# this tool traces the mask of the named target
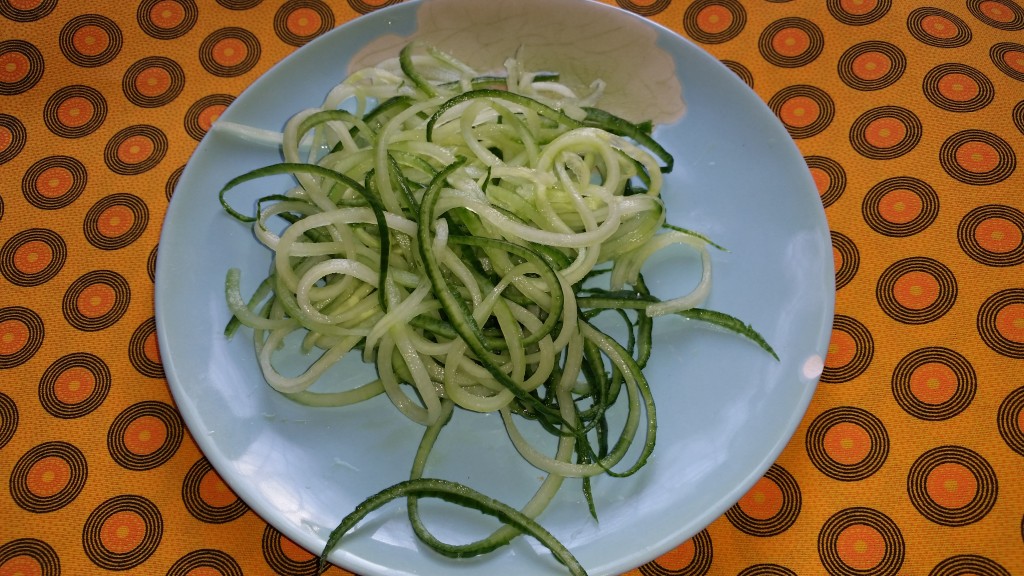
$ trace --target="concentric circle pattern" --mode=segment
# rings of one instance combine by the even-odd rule
[[[876,298],[883,311],[892,318],[905,324],[925,324],[939,319],[952,309],[958,297],[958,284],[952,271],[944,264],[934,259],[923,257],[911,257],[896,262],[884,271],[878,281],[876,291]]]
[[[929,347],[914,351],[901,359],[894,369],[892,377],[892,389],[896,402],[909,414],[919,419],[937,421],[949,419],[960,414],[970,406],[977,392],[977,376],[972,364],[958,351],[941,347]]]
[[[981,455],[967,448],[959,446],[941,446],[922,454],[910,468],[907,479],[907,488],[911,503],[925,518],[937,524],[954,527],[965,526],[979,521],[987,515],[995,505],[998,493],[998,480],[992,465]]]
[[[704,127],[693,142],[662,142],[677,159],[663,196],[669,214],[681,208],[693,222],[671,222],[705,233],[729,251],[712,251],[715,278],[708,307],[733,313],[762,333],[781,355],[765,369],[798,368],[790,387],[768,393],[814,393],[788,444],[729,502],[718,502],[722,517],[662,555],[622,569],[623,576],[796,576],[1004,576],[1024,574],[1024,377],[1024,24],[1023,0],[597,0],[621,15],[627,12],[695,42],[708,56],[678,63],[687,108],[679,127]],[[319,574],[316,554],[258,515],[212,455],[204,454],[181,418],[167,384],[154,305],[163,227],[189,225],[165,220],[189,163],[221,160],[201,157],[214,125],[254,82],[293,53],[339,38],[365,38],[353,20],[402,36],[413,30],[380,10],[413,11],[400,0],[142,0],[129,2],[0,0],[0,487],[0,576],[49,576],[106,573],[214,576]],[[804,159],[806,185],[817,198],[829,225],[835,295],[834,316],[813,332],[830,336],[827,349],[800,359],[776,342],[794,329],[791,311],[772,308],[772,275],[820,273],[805,263],[822,238],[805,236],[777,256],[787,264],[767,275],[734,265],[771,230],[753,206],[774,201],[760,185],[737,187],[729,157],[762,158],[759,148],[722,146],[718,134],[742,129],[736,107],[759,107],[774,124],[771,148]],[[593,79],[636,46],[611,53],[621,39],[582,22],[564,34],[594,42],[594,57],[567,71]],[[735,196],[742,217],[721,229],[704,230],[705,201],[719,202],[722,192]],[[702,394],[727,392],[698,381],[677,383],[691,390],[694,404],[658,407],[659,425],[699,409]],[[763,405],[738,396],[716,417],[722,425],[765,417]],[[742,441],[707,447],[707,459],[691,462],[694,475],[712,460],[737,458],[750,448]],[[675,323],[656,318],[653,358],[687,357],[688,335],[678,349],[666,349],[659,336]],[[725,305],[736,281],[763,287],[764,298]],[[611,506],[630,507],[630,496],[618,502],[597,501],[598,530],[615,531]],[[324,79],[346,75],[347,52],[316,63]],[[729,89],[702,96],[705,66],[716,67]],[[490,556],[465,561],[470,572],[505,573],[505,565]],[[626,494],[643,481],[644,472],[594,488]],[[767,181],[788,167],[750,162],[742,167]],[[660,435],[653,462],[676,457],[672,439]],[[257,434],[243,458],[258,470],[264,457]],[[323,96],[296,84],[294,101],[314,105]],[[297,501],[291,486],[271,489],[284,507]],[[534,29],[513,38],[531,59]],[[241,172],[255,146],[238,141]],[[533,552],[530,538],[515,541],[512,555]],[[689,186],[704,171],[714,176],[714,187]],[[216,209],[216,190],[179,190],[187,199],[208,193]],[[820,279],[799,283],[800,290],[819,290]],[[656,402],[666,381],[650,379]],[[214,245],[202,258],[223,257]],[[774,331],[764,318],[784,319]],[[323,576],[350,574],[333,566]],[[633,90],[610,82],[606,91]],[[578,519],[588,531],[585,504]]]

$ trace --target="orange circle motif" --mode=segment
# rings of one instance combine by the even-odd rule
[[[14,263],[18,270],[25,274],[30,275],[37,274],[44,270],[53,260],[53,250],[50,245],[42,241],[37,240],[35,241],[30,241],[18,247],[14,254]]]
[[[303,7],[296,10],[287,16],[287,27],[289,31],[298,36],[310,36],[317,32],[322,24],[322,20],[319,14],[314,10],[310,8]]]
[[[110,37],[101,27],[94,25],[86,25],[76,30],[72,36],[72,44],[77,51],[86,56],[96,56],[100,54],[110,46]]]
[[[1004,23],[1008,23],[1014,20],[1014,12],[1004,4],[1000,2],[990,0],[980,3],[979,8],[983,14],[995,21]]]
[[[304,562],[313,558],[312,554],[301,547],[288,538],[282,535],[280,538],[280,543],[281,551],[289,558],[296,562]]]
[[[95,111],[93,105],[88,99],[78,96],[73,96],[61,102],[57,108],[57,117],[60,123],[69,128],[77,128],[83,126],[91,120]]]
[[[14,141],[14,135],[10,128],[6,126],[0,126],[0,154],[10,148],[11,145]]]
[[[42,498],[53,497],[66,487],[71,478],[71,468],[68,462],[58,456],[50,456],[41,459],[34,464],[29,471],[26,480],[27,488],[35,495]]]
[[[826,367],[835,368],[844,366],[850,363],[856,355],[857,349],[856,343],[852,335],[844,331],[833,329],[825,362]]]
[[[116,554],[125,554],[137,548],[143,541],[146,529],[145,520],[137,513],[133,511],[120,511],[112,514],[103,524],[100,530],[100,540],[106,549]]]
[[[145,136],[141,135],[133,135],[124,140],[117,148],[116,153],[119,160],[127,164],[137,164],[144,161],[152,155],[155,147],[153,141]]]
[[[957,375],[950,366],[937,362],[928,362],[916,368],[910,376],[909,385],[911,393],[917,400],[933,405],[941,404],[949,401],[956,394],[958,387],[958,380]]]
[[[148,97],[155,97],[165,93],[172,83],[172,79],[170,73],[162,67],[154,66],[143,71],[135,78],[135,87],[138,92]]]
[[[1008,50],[1001,56],[1006,65],[1017,72],[1024,73],[1024,51],[1018,50]]]
[[[995,253],[1005,253],[1013,251],[1024,243],[1024,230],[1008,219],[999,217],[990,217],[978,223],[974,236],[975,241],[985,250]]]
[[[892,62],[886,55],[879,52],[867,52],[858,56],[853,60],[852,65],[853,72],[858,77],[864,80],[877,80],[885,76],[892,69]]]
[[[84,316],[88,318],[98,318],[111,311],[116,299],[116,296],[114,288],[104,283],[96,283],[84,288],[78,296],[76,302],[76,306],[79,312]]]
[[[921,28],[926,32],[932,36],[943,39],[949,39],[957,36],[958,32],[958,28],[955,23],[945,17],[937,15],[927,15],[921,21]]]
[[[24,323],[15,319],[0,321],[0,354],[5,355],[12,355],[20,350],[28,343],[30,336],[29,327]]]
[[[8,4],[12,7],[18,10],[23,11],[27,11],[32,10],[38,8],[42,4],[42,0],[8,0]]]
[[[877,2],[874,0],[841,0],[840,3],[841,8],[847,13],[855,15],[863,15],[869,13],[877,7]]]
[[[817,118],[820,112],[818,104],[812,98],[804,96],[796,96],[786,101],[782,106],[780,110],[780,116],[785,124],[798,128],[805,128],[814,122]]]
[[[13,50],[0,54],[0,82],[13,83],[18,82],[25,78],[28,74],[31,66],[29,59],[26,55],[20,52]]]
[[[56,166],[44,169],[36,179],[35,186],[36,191],[42,196],[51,199],[60,197],[69,192],[74,184],[74,175],[66,168],[62,166]]]
[[[912,221],[920,215],[924,206],[922,199],[918,194],[906,189],[896,189],[885,194],[879,201],[877,208],[878,212],[886,221],[897,224],[906,224]]]
[[[827,191],[831,183],[831,178],[829,174],[820,168],[813,167],[809,170],[813,179],[819,194],[820,195]]]
[[[44,573],[39,561],[27,555],[22,554],[0,564],[0,576],[42,576]]]
[[[1015,342],[1024,343],[1024,304],[1020,303],[1011,303],[1000,309],[996,316],[995,326],[999,333],[1005,338]]]
[[[87,368],[80,366],[73,366],[61,373],[54,383],[54,394],[59,401],[70,405],[77,404],[88,398],[96,388],[96,379],[94,374]]]
[[[221,66],[228,67],[236,66],[242,63],[245,59],[248,52],[245,44],[241,39],[228,37],[220,40],[213,47],[212,55],[215,62]]]
[[[146,357],[153,362],[160,363],[161,359],[159,351],[159,346],[157,336],[155,332],[153,332],[146,337],[143,346],[143,351]]]
[[[164,423],[158,417],[145,415],[137,418],[129,423],[125,430],[123,440],[125,448],[138,455],[149,455],[160,449],[165,443],[167,436],[167,429]]]
[[[775,482],[763,477],[737,502],[744,513],[753,518],[763,520],[771,518],[778,514],[782,507],[784,497],[781,489]]]
[[[883,117],[872,121],[867,125],[864,135],[865,140],[871,145],[877,148],[889,148],[898,144],[903,141],[907,133],[907,127],[899,119],[891,117]]]
[[[956,162],[964,169],[976,173],[984,173],[992,171],[998,166],[1000,159],[998,151],[991,145],[985,142],[977,141],[968,141],[963,144],[956,150],[955,154]]]
[[[696,22],[699,28],[703,31],[709,34],[719,34],[725,31],[732,23],[733,17],[731,12],[723,6],[719,5],[710,5],[700,10],[697,15]]]
[[[852,524],[837,535],[836,549],[840,560],[847,566],[856,570],[868,571],[878,566],[885,556],[886,546],[883,535],[875,528],[862,524]]]
[[[980,92],[980,88],[975,80],[964,74],[956,73],[952,73],[946,75],[940,79],[938,85],[939,93],[946,98],[955,101],[961,102],[970,100],[977,97]]]
[[[97,224],[98,231],[102,234],[108,237],[116,237],[121,235],[128,231],[132,226],[134,222],[134,214],[128,206],[120,205],[115,205],[108,208],[101,213],[98,219]]]
[[[222,508],[228,506],[237,501],[237,497],[227,486],[219,475],[210,469],[202,478],[199,483],[199,494],[203,501],[213,507]]]
[[[869,455],[872,445],[870,436],[864,428],[852,422],[839,422],[827,430],[824,436],[823,443],[826,453],[832,460],[845,465],[853,465],[863,461]]]
[[[977,494],[978,484],[977,479],[969,469],[959,463],[947,462],[938,465],[929,474],[926,481],[926,488],[928,496],[937,504],[946,508],[955,509],[964,507],[972,501]]]
[[[184,9],[179,3],[172,0],[164,0],[153,5],[149,12],[150,21],[157,26],[161,28],[169,29],[179,25],[184,21],[186,15]]]
[[[214,123],[224,111],[228,107],[225,105],[215,104],[203,109],[198,116],[198,123],[202,130],[207,131],[211,128]]]
[[[791,26],[780,31],[772,38],[771,43],[774,50],[781,55],[788,57],[794,57],[799,55],[806,51],[810,45],[811,40],[806,31]]]
[[[924,271],[910,271],[896,279],[893,289],[893,294],[896,300],[900,305],[913,310],[921,310],[935,303],[938,297],[940,288],[938,280],[932,275]]]

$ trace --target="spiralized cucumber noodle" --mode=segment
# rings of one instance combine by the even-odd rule
[[[472,556],[494,550],[524,532],[541,541],[573,573],[584,573],[576,559],[535,521],[567,478],[581,478],[591,513],[597,517],[588,479],[597,475],[629,476],[644,466],[655,447],[656,409],[643,369],[650,355],[653,317],[671,315],[705,321],[749,337],[775,355],[753,329],[727,314],[699,308],[711,290],[710,241],[702,235],[666,224],[662,174],[672,169],[672,158],[651,136],[652,125],[630,123],[597,107],[604,85],[598,80],[580,94],[548,72],[529,71],[513,56],[499,74],[485,74],[432,47],[410,44],[395,58],[351,74],[328,93],[321,107],[294,113],[280,135],[221,121],[215,126],[244,138],[279,141],[285,162],[250,171],[225,184],[220,199],[229,214],[251,225],[256,239],[273,253],[269,272],[253,295],[242,295],[239,269],[226,273],[226,300],[233,317],[226,331],[230,337],[241,324],[251,329],[258,363],[270,387],[298,402],[316,406],[349,406],[384,393],[402,415],[426,427],[408,481],[381,491],[346,518],[330,537],[321,560],[360,517],[393,498],[407,498],[413,530],[427,545],[448,556]],[[455,408],[499,413],[511,442],[526,461],[547,474],[535,495],[518,511],[456,483],[424,477],[428,456]],[[498,516],[506,525],[474,543],[441,543],[423,524],[416,501],[421,497],[438,497]],[[691,292],[661,301],[649,292],[640,270],[653,254],[676,244],[699,253],[701,279]],[[377,379],[348,390],[309,390],[337,362],[350,353],[375,366]],[[260,199],[252,216],[232,208],[226,193],[248,181],[281,174],[294,175],[294,187]],[[274,360],[294,333],[301,334],[301,351],[312,356],[309,367],[298,375],[280,372]],[[604,312],[621,321],[624,335],[617,339],[597,327],[594,317]],[[557,438],[549,445],[531,445],[522,426],[540,426]],[[623,403],[622,424],[609,425],[609,410]],[[626,460],[627,452],[638,439],[644,445]]]

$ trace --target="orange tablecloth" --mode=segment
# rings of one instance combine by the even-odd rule
[[[617,0],[618,5],[656,20],[702,45],[750,84],[790,130],[815,178],[831,226],[838,291],[833,336],[820,388],[793,439],[766,476],[724,516],[675,550],[632,574],[1024,575],[1024,166],[1024,24],[1024,7],[1016,0]],[[262,72],[316,35],[393,1],[142,0],[138,1],[0,0],[0,480],[0,574],[166,574],[170,575],[313,574],[314,559],[256,516],[227,489],[195,446],[174,406],[163,376],[154,333],[153,278],[160,224],[177,179],[199,139],[224,107]]]

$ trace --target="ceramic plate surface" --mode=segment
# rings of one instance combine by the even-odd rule
[[[586,4],[586,8],[646,30],[681,82],[687,110],[682,119],[658,128],[655,134],[677,160],[664,188],[669,222],[704,233],[729,250],[713,252],[714,286],[706,307],[731,313],[754,325],[779,352],[780,362],[740,338],[672,317],[657,321],[654,353],[647,372],[659,411],[658,446],[648,465],[632,478],[596,478],[593,489],[601,522],[591,520],[576,482],[569,481],[540,520],[594,575],[622,573],[672,549],[722,515],[763,475],[795,432],[815,389],[827,351],[834,305],[834,272],[829,230],[817,192],[798,149],[768,107],[729,70],[699,48],[671,32],[610,6]],[[156,280],[156,316],[162,360],[175,401],[199,447],[228,485],[260,516],[300,546],[318,554],[330,530],[364,498],[407,477],[421,429],[404,419],[383,396],[350,408],[316,409],[300,406],[271,391],[260,375],[247,329],[230,341],[221,334],[228,315],[222,289],[228,267],[243,269],[243,292],[249,293],[266,272],[270,254],[255,242],[249,228],[230,219],[218,204],[217,193],[227,180],[249,169],[280,161],[277,150],[240,141],[214,128],[199,145],[180,180],[168,210],[160,242]],[[259,79],[224,112],[221,119],[278,131],[295,111],[320,104],[328,89],[345,76],[349,61],[374,40],[414,33],[421,2],[409,2],[366,15],[307,44]],[[394,574],[550,573],[558,567],[547,551],[528,537],[485,557],[462,561],[446,559],[421,546],[408,526],[403,506],[395,502],[367,518],[331,555],[332,561],[361,575]],[[522,505],[539,483],[542,474],[524,463],[508,442],[498,416],[459,413],[442,435],[427,473],[467,484],[512,505]],[[425,519],[440,537],[458,542],[481,536],[494,526],[488,517],[425,500]],[[653,293],[671,296],[693,281],[696,259],[685,254],[652,262],[646,272]],[[331,372],[338,382],[360,383],[372,377],[372,368],[354,359]]]

